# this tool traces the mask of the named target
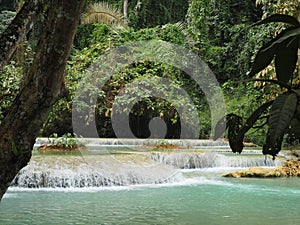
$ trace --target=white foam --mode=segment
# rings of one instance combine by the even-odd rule
[[[17,198],[17,194],[7,193],[5,193],[3,197],[3,199],[8,198]]]
[[[194,177],[192,178],[183,178],[182,180],[174,182],[158,184],[142,184],[123,186],[113,186],[97,187],[69,188],[29,188],[11,187],[9,188],[9,192],[44,192],[42,191],[49,192],[89,192],[110,191],[114,191],[135,190],[149,188],[164,188],[182,186],[186,186],[207,185],[228,186],[232,186],[233,184],[221,180],[215,179],[208,179],[204,177]],[[9,196],[14,194],[9,194],[8,198]]]

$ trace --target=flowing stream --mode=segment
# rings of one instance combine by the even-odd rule
[[[205,224],[273,224],[300,224],[300,180],[296,178],[264,179],[234,179],[221,177],[223,173],[253,166],[273,167],[281,165],[287,156],[283,155],[274,161],[261,155],[260,151],[250,150],[241,155],[230,154],[225,144],[217,147],[205,142],[192,148],[158,150],[151,148],[145,148],[138,145],[122,145],[118,142],[114,145],[99,145],[95,142],[89,142],[90,150],[71,154],[58,154],[40,153],[35,150],[30,164],[21,171],[12,183],[0,205],[0,224],[6,225],[27,224]]]

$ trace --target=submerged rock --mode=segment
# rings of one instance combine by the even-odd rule
[[[252,167],[246,170],[242,170],[228,173],[221,175],[224,177],[232,177],[236,178],[245,177],[254,177],[258,178],[277,177],[300,177],[300,161],[290,160],[283,165],[279,167],[275,168],[270,168]]]

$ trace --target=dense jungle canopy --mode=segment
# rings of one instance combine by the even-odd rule
[[[250,29],[250,25],[267,16],[276,13],[293,15],[297,10],[298,5],[296,1],[245,0],[237,2],[233,0],[220,1],[216,0],[176,1],[133,0],[129,1],[112,0],[107,3],[120,17],[122,23],[126,23],[126,27],[120,28],[102,19],[98,20],[87,10],[89,6],[99,4],[100,1],[88,0],[85,7],[85,16],[92,20],[87,23],[81,22],[78,28],[67,64],[67,71],[65,80],[68,92],[64,97],[57,102],[40,132],[40,136],[49,136],[54,133],[61,135],[72,132],[71,116],[72,112],[72,102],[77,85],[83,75],[83,71],[110,49],[127,43],[144,40],[157,39],[173,43],[192,50],[202,58],[209,66],[222,86],[227,102],[227,113],[236,113],[243,117],[249,116],[254,108],[278,93],[279,89],[271,85],[236,82],[247,78],[255,55],[259,48],[271,38],[282,28],[281,24],[272,24]],[[182,71],[162,63],[143,61],[130,66],[117,74],[107,83],[98,101],[96,111],[97,128],[100,137],[115,137],[110,118],[111,107],[115,97],[125,85],[140,77],[150,77],[155,75],[172,79],[188,92],[197,108],[201,125],[200,138],[208,138],[210,133],[210,112],[203,91]],[[29,32],[18,45],[11,61],[6,65],[1,73],[1,90],[0,121],[8,114],[9,107],[22,85],[23,77],[27,74],[36,51],[38,39],[41,34],[45,12],[39,15]],[[131,111],[130,118],[131,127],[136,136],[144,138],[149,136],[148,124],[151,118],[158,116],[164,119],[168,127],[167,138],[179,138],[180,120],[176,111],[169,102],[162,99],[150,98],[142,101],[135,105]],[[7,1],[3,0],[0,7],[0,33],[4,30],[12,20],[22,5],[24,1]],[[264,141],[265,129],[248,133],[244,139],[260,144]],[[274,72],[271,70],[259,75],[271,77]]]

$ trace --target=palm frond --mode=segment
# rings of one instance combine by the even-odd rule
[[[82,24],[94,23],[98,23],[100,22],[115,26],[125,27],[125,25],[122,20],[122,16],[118,9],[117,8],[113,8],[109,3],[105,2],[98,2],[100,3],[95,3],[90,5],[85,12],[82,17]]]

